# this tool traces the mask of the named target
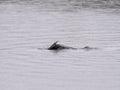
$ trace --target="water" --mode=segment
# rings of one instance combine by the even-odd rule
[[[118,8],[112,8],[114,9],[109,8],[103,9],[99,8],[95,9],[91,8],[75,8],[65,4],[65,6],[60,5],[59,4],[57,8],[48,3],[44,1],[43,5],[35,3],[34,4],[23,2],[6,1],[0,4],[0,89],[3,90],[119,90],[120,88],[120,37],[120,17]],[[50,51],[45,48],[50,46],[54,41],[59,41],[59,43],[65,45],[73,47],[79,49],[75,50]],[[85,46],[88,46],[98,48],[98,49],[88,51],[81,49]],[[46,3],[47,3],[48,7],[45,7]]]

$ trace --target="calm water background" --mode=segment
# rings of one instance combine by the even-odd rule
[[[1,0],[0,3],[0,90],[120,90],[120,20],[119,1],[115,0],[111,1],[107,0],[84,0],[79,1],[75,0],[48,0],[50,1],[42,0],[38,1],[38,0],[29,1],[29,0],[24,1],[20,0],[16,1],[17,0]],[[46,50],[45,48],[49,47],[54,41],[59,41],[59,43],[77,48],[77,50],[65,50],[57,52],[53,51]],[[87,45],[99,49],[89,51],[78,49]]]

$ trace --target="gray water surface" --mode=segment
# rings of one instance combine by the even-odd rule
[[[120,90],[120,19],[119,10],[106,9],[80,8],[82,9],[69,8],[65,9],[70,5],[64,7],[60,6],[56,8],[50,5],[51,8],[47,8],[47,9],[39,4],[25,4],[25,2],[17,3],[5,0],[7,1],[0,4],[0,90]],[[73,47],[78,49],[74,50],[51,51],[46,49],[55,41],[59,41],[59,43],[65,45]],[[85,46],[95,47],[99,49],[91,50],[88,51],[81,49]]]

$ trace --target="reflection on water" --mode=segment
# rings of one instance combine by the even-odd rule
[[[26,5],[24,1],[15,1],[17,0],[9,1],[4,1],[0,0],[0,11],[0,89],[3,90],[81,90],[120,90],[120,55],[119,57],[120,49],[120,18],[119,13],[109,13],[104,9],[100,12],[93,9],[82,9],[78,12],[68,12],[64,11],[68,7],[69,10],[74,9],[70,5],[67,0],[66,0],[67,7],[61,7],[62,5],[64,6],[66,4],[60,4],[59,9],[56,6],[56,11],[50,11],[51,9],[47,11],[43,9],[47,7],[35,4],[31,5],[30,2],[34,3],[40,1],[36,0],[32,1],[25,0],[30,3]],[[45,49],[49,47],[52,43],[59,40],[61,44],[77,48],[79,49],[62,50],[58,52],[56,51],[52,51]],[[98,49],[88,51],[80,48],[86,47],[84,46],[88,46],[98,48]],[[59,3],[66,3],[63,1],[59,0],[54,4]],[[48,3],[44,0],[40,0],[41,3]],[[108,0],[101,0],[100,2],[104,2]],[[60,8],[65,12],[59,11]],[[72,4],[77,1],[71,1]],[[52,0],[48,2],[54,3]],[[91,3],[90,1],[85,3]]]

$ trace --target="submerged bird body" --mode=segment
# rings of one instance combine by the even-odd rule
[[[64,46],[56,43],[59,43],[57,42],[53,43],[48,49],[49,50],[56,50],[69,49],[74,49],[71,47]]]

